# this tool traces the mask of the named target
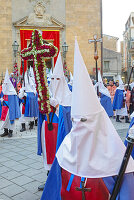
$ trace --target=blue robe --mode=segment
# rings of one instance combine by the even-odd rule
[[[10,121],[14,121],[16,119],[20,118],[21,116],[19,104],[19,97],[18,99],[17,95],[8,95],[8,99],[9,113],[9,117]]]
[[[112,117],[113,115],[113,109],[111,101],[111,98],[103,94],[101,94],[101,98],[100,102],[101,104],[104,108],[109,117]]]
[[[130,123],[129,130],[134,124],[134,117],[133,117]],[[133,158],[134,160],[134,147],[131,154],[131,155]],[[128,143],[125,139],[124,145],[125,143],[125,146],[127,146],[127,142]],[[126,137],[127,139],[128,133],[128,131]]]
[[[123,94],[123,90],[121,90],[117,89],[115,93],[114,99],[113,102],[113,110],[121,109],[123,106],[123,101],[124,97]]]
[[[25,107],[25,112],[24,116],[27,117],[37,117],[38,115],[38,106],[37,95],[33,95],[35,94],[32,92],[27,92],[26,102]]]
[[[2,109],[2,105],[0,100],[0,119],[1,117]],[[1,91],[0,96],[1,99],[3,97],[3,93]]]
[[[72,93],[72,85],[68,84],[69,89]]]
[[[61,190],[62,186],[61,169],[59,165],[56,156],[52,166],[47,179],[44,190],[42,195],[41,200],[61,200]],[[69,112],[66,113],[64,109],[64,107],[60,107],[59,118],[59,125],[57,143],[57,151],[62,141],[66,135],[70,132],[72,124],[68,121],[71,119]],[[134,184],[134,180],[133,173],[129,173],[131,174],[125,174],[123,182],[119,193],[116,199],[117,200],[133,200],[134,194],[133,186]],[[106,177],[108,178],[103,178],[103,180],[106,186],[111,194],[115,183],[115,177]],[[73,179],[73,174],[72,176],[72,181]]]

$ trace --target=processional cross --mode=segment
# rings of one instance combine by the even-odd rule
[[[91,188],[85,188],[85,181],[86,180],[82,181],[81,182],[82,187],[81,188],[77,187],[76,188],[77,191],[81,191],[82,193],[82,200],[85,200],[85,192],[91,192]]]
[[[98,55],[97,46],[97,42],[102,42],[102,38],[98,39],[97,40],[97,35],[94,35],[94,39],[93,40],[91,39],[87,40],[90,42],[88,43],[94,43],[94,58],[96,62],[96,80],[98,83],[98,74],[97,61],[99,57]]]
[[[44,58],[49,59],[56,56],[58,51],[57,47],[50,43],[51,44],[43,44],[43,41],[42,36],[38,30],[34,30],[32,33],[31,41],[30,46],[29,48],[24,49],[21,51],[21,55],[22,59],[27,60],[33,60],[34,65],[33,66],[34,73],[35,77],[36,87],[38,95],[38,99],[39,109],[42,114],[46,114],[48,119],[48,125],[49,123],[49,114],[51,110],[50,106],[49,95],[48,85],[47,81],[46,68],[46,64]]]

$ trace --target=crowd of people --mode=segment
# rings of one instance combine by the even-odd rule
[[[9,77],[8,69],[5,74],[5,79],[1,80],[0,95],[0,99],[1,103],[0,106],[0,116],[2,123],[2,127],[0,128],[5,130],[1,136],[2,137],[6,137],[4,136],[12,137],[13,132],[15,125],[15,119],[19,119],[19,121],[22,127],[21,126],[20,132],[26,131],[26,125],[25,125],[28,121],[29,125],[29,129],[32,130],[34,125],[37,126],[38,108],[37,95],[35,83],[34,76],[32,68],[31,67],[32,72],[30,72],[30,68],[25,74],[25,77],[20,76],[17,81],[12,72],[10,76]]]
[[[115,83],[113,80],[109,80],[108,83],[105,77],[103,80],[100,80],[103,82],[103,86],[107,89],[111,98],[111,100],[113,111],[113,117],[117,119],[115,120],[118,122],[122,122],[121,120],[125,118],[126,116],[126,123],[129,123],[129,119],[128,121],[129,116],[133,113],[134,109],[134,84],[133,82],[129,84],[129,87],[128,84],[123,83],[120,75],[118,75],[117,78],[118,79]],[[123,112],[118,115],[117,114],[116,110],[118,109],[114,109],[114,107],[113,103],[115,103],[114,100],[116,92],[119,89],[123,91],[123,103],[122,108],[126,106],[127,110],[126,108],[127,111],[125,115],[123,115]],[[96,85],[96,82],[93,78],[92,81],[93,85]],[[122,99],[119,99],[119,101],[122,101]],[[120,86],[121,84],[121,88]],[[110,115],[109,117],[111,117]]]
[[[29,128],[32,129],[35,122],[38,126],[37,131],[37,155],[43,155],[44,168],[48,171],[48,177],[46,183],[37,188],[44,191],[40,200],[76,199],[81,200],[81,194],[75,189],[84,183],[83,187],[92,187],[90,193],[86,193],[87,199],[92,199],[107,200],[112,192],[112,189],[116,183],[113,176],[118,175],[119,169],[126,149],[114,127],[109,117],[116,116],[116,121],[121,123],[120,116],[124,117],[126,123],[129,123],[128,114],[133,112],[133,104],[134,94],[133,83],[131,83],[132,90],[131,91],[125,86],[120,77],[116,85],[111,80],[107,85],[98,72],[98,82],[95,84],[90,78],[80,52],[77,40],[75,40],[74,69],[73,78],[71,74],[68,84],[64,73],[60,51],[55,65],[53,73],[47,77],[50,103],[50,112],[46,114],[42,113],[39,107],[37,89],[33,69],[27,70],[23,79],[15,85],[16,81],[12,74],[10,78],[7,69],[5,78],[2,82],[0,101],[1,101],[0,112],[2,123],[2,128],[4,132],[1,137],[7,136],[12,137],[16,119],[19,119],[21,126],[20,132],[26,131],[25,123],[29,122]],[[134,163],[131,157],[122,184],[123,191],[118,191],[121,199],[126,199],[133,200],[134,192],[132,187],[134,183],[133,170],[134,172]],[[133,127],[134,120],[131,124]]]

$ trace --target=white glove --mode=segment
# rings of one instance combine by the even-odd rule
[[[134,124],[129,130],[129,137],[132,139],[134,139]]]
[[[58,105],[58,102],[55,98],[51,97],[50,99],[50,103],[53,107],[57,107],[55,106]]]
[[[2,98],[0,98],[1,103],[5,100]]]
[[[27,93],[24,92],[24,96],[27,97]]]
[[[124,93],[123,91],[124,98],[127,93],[126,90]]]

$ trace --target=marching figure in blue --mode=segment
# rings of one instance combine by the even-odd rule
[[[49,115],[50,120],[52,128],[51,131],[49,128],[46,115],[41,115],[43,114],[39,113],[38,124],[38,155],[43,155],[44,167],[45,169],[49,171],[50,170],[55,157],[56,150],[57,138],[59,138],[58,132],[59,124],[59,114],[63,108],[61,107],[65,106],[66,107],[65,111],[68,112],[68,108],[71,104],[71,93],[68,87],[67,83],[65,79],[62,62],[61,55],[60,53],[59,53],[55,67],[52,76],[51,74],[51,79],[49,87],[50,92],[50,96],[51,112]],[[38,189],[42,188],[42,186],[39,188]]]
[[[2,105],[2,109],[1,120],[3,121],[1,129],[4,129],[4,133],[0,136],[3,137],[8,135],[8,137],[12,137],[13,131],[15,127],[15,119],[21,118],[20,117],[21,115],[19,105],[19,100],[17,96],[17,94],[14,88],[12,83],[11,82],[9,77],[8,70],[6,72],[4,81],[2,85],[2,91],[1,98],[0,100],[3,106]]]
[[[22,132],[26,130],[25,122],[29,122],[29,129],[33,129],[35,117],[36,119],[38,115],[38,107],[37,94],[35,84],[33,80],[28,74],[28,72],[26,72],[25,75],[23,85],[21,89],[20,88],[19,96],[18,94],[21,103],[20,104],[21,114],[21,118],[19,120],[22,126],[21,130],[19,131]]]
[[[110,118],[111,117],[113,116],[113,108],[111,100],[111,98],[110,94],[108,90],[104,85],[101,77],[100,71],[98,71],[98,83],[100,98],[100,102],[103,107]]]
[[[126,123],[130,123],[128,117],[127,107],[126,102],[126,91],[124,89],[124,85],[122,80],[120,76],[119,77],[119,87],[116,88],[116,90],[113,102],[113,110],[116,110],[116,120],[117,122],[121,122],[121,119],[120,121],[119,116],[125,116],[125,121]]]
[[[58,132],[64,132],[64,137],[63,141],[60,141],[57,150],[56,157],[51,169],[42,195],[41,200],[69,200],[74,199],[81,200],[85,199],[86,200],[90,199],[95,200],[109,200],[115,181],[111,176],[117,175],[119,170],[122,159],[125,151],[125,147],[118,135],[114,127],[104,109],[101,105],[96,94],[82,57],[79,50],[78,44],[76,39],[75,44],[74,67],[74,79],[72,97],[71,115],[72,121],[72,128],[70,131],[70,125],[64,127],[69,129],[61,128]],[[133,174],[127,174],[131,181],[123,182],[122,188],[125,189],[125,193],[121,188],[117,200],[133,200],[134,193],[132,188],[134,183],[134,179]],[[131,157],[129,161],[126,172],[126,173],[134,172],[134,162]],[[109,177],[113,180],[104,180],[103,177]],[[63,124],[67,118],[63,115]]]

